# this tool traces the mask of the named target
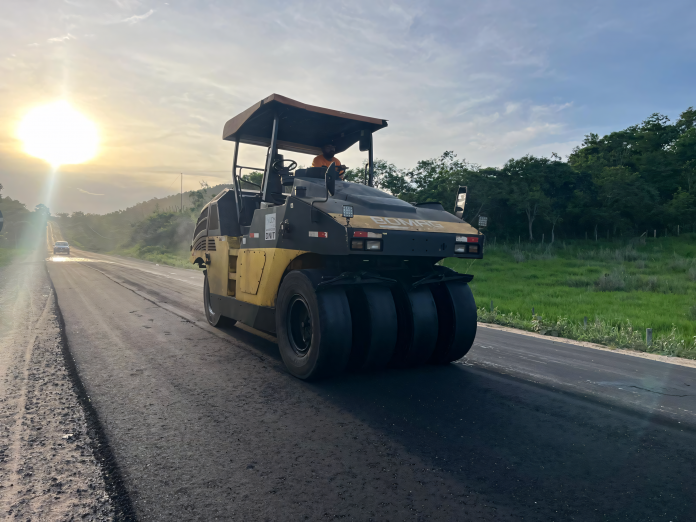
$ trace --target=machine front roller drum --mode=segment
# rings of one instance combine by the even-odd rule
[[[313,380],[338,374],[346,368],[350,354],[352,339],[352,324],[349,304],[345,291],[339,287],[329,288],[316,292],[312,283],[310,270],[291,271],[284,279],[279,289],[276,307],[276,332],[281,356],[289,372],[300,379]]]
[[[477,310],[475,301],[468,284],[454,281],[432,285],[432,291],[437,307],[439,327],[436,346],[431,361],[436,364],[444,364],[455,361],[463,357],[470,349],[475,339],[477,328]]]
[[[203,297],[204,301],[204,307],[206,318],[210,325],[217,327],[230,327],[235,325],[237,321],[235,320],[215,312],[211,303],[208,275],[206,270],[204,277],[204,293]]]

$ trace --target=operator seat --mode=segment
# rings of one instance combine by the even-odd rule
[[[319,179],[324,179],[327,167],[308,167],[310,168],[296,170],[295,176],[300,177],[305,177]]]

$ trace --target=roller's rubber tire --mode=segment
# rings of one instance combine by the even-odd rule
[[[396,345],[398,324],[396,309],[393,297],[388,287],[377,285],[356,285],[348,287],[346,292],[348,297],[352,321],[352,347],[347,369],[350,371],[377,370],[385,368],[390,362]]]
[[[390,365],[396,367],[406,367],[426,364],[430,359],[435,348],[438,334],[438,325],[437,310],[434,298],[428,286],[424,285],[414,288],[409,285],[400,283],[392,287],[393,298],[396,306],[398,326],[397,342]]]
[[[204,288],[203,292],[204,308],[206,318],[210,325],[217,327],[229,327],[235,325],[237,321],[214,312],[210,303],[210,293],[207,272],[204,277]]]
[[[352,325],[350,309],[345,291],[339,287],[326,288],[316,292],[312,283],[312,270],[296,270],[286,275],[279,289],[276,307],[276,332],[281,356],[289,372],[296,377],[305,380],[315,380],[332,376],[345,370],[350,356],[352,333]]]
[[[435,299],[438,314],[439,328],[436,346],[431,359],[432,364],[446,364],[464,357],[473,344],[477,329],[477,311],[476,304],[468,284],[454,281],[432,285],[431,290]]]

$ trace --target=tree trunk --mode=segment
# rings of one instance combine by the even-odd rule
[[[533,241],[533,232],[532,225],[535,218],[537,214],[538,205],[536,203],[532,210],[531,206],[527,203],[526,212],[528,218],[528,222],[529,236],[530,241]]]
[[[555,239],[554,232],[556,222],[554,221],[552,222],[551,239],[551,244],[553,244]]]

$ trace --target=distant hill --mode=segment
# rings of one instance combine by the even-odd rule
[[[179,211],[181,204],[181,195],[178,193],[160,198],[153,198],[147,201],[143,201],[125,209],[112,212],[102,216],[123,215],[127,217],[128,221],[133,222],[141,220],[156,211]],[[221,191],[227,188],[232,188],[233,184],[219,184],[203,190],[207,193],[207,200],[211,199]],[[188,191],[183,193],[183,205],[185,210],[190,209],[193,205],[192,194],[201,191]]]
[[[53,218],[64,236],[69,242],[82,249],[98,252],[108,252],[132,248],[138,246],[163,246],[167,251],[182,250],[190,239],[195,221],[202,206],[225,188],[232,188],[232,184],[221,184],[196,191],[188,191],[183,194],[183,213],[181,209],[181,195],[177,194],[161,198],[154,198],[124,209],[102,215],[77,212],[70,214],[62,213]]]

